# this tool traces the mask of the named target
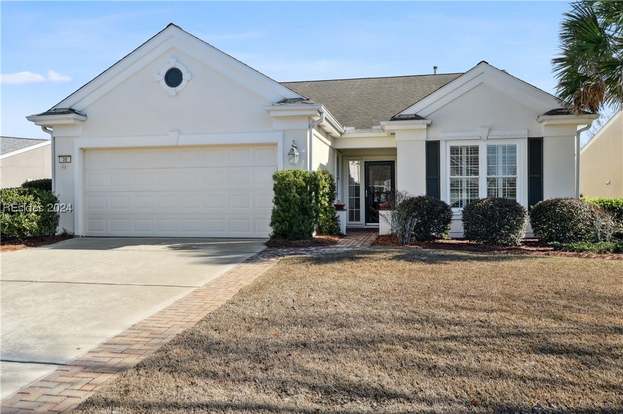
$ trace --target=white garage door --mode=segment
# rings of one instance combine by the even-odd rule
[[[267,237],[271,231],[269,226],[272,204],[272,173],[277,169],[276,158],[276,145],[246,145],[242,146],[208,146],[140,149],[86,150],[84,159],[85,177],[84,187],[85,223],[87,235],[100,236],[187,236],[210,237]]]

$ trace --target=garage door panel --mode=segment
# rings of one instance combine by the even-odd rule
[[[269,222],[272,205],[272,175],[276,168],[276,147],[272,145],[255,145],[251,146],[216,146],[111,150],[87,150],[85,154],[85,214],[86,234],[93,235],[144,236],[178,236],[267,237],[270,232]]]

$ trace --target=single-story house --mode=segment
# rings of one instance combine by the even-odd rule
[[[0,136],[0,188],[18,187],[26,181],[51,177],[51,141],[47,139],[20,138],[16,137]]]
[[[580,154],[581,164],[581,192],[583,196],[592,197],[613,197],[618,198],[623,197],[623,111],[619,111],[612,117],[608,121],[590,140],[582,149]]]
[[[338,198],[347,204],[348,227],[378,227],[378,206],[395,190],[415,195],[428,194],[447,201],[455,212],[452,234],[461,235],[461,208],[472,199],[488,196],[510,197],[527,206],[549,197],[573,197],[578,195],[576,154],[579,148],[578,126],[590,124],[596,116],[588,114],[577,116],[566,110],[559,99],[483,61],[463,73],[294,82],[278,82],[176,26],[171,24],[46,112],[26,117],[52,134],[55,155],[54,188],[62,203],[71,204],[74,211],[61,215],[60,228],[83,236],[187,236],[268,237],[272,204],[272,172],[289,168],[329,170],[337,180]]]

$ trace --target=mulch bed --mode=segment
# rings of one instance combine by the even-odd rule
[[[406,246],[427,249],[447,250],[477,252],[493,252],[519,254],[527,254],[541,256],[555,256],[570,257],[593,258],[616,260],[623,260],[623,254],[617,253],[570,252],[557,250],[550,246],[544,244],[535,239],[526,239],[521,246],[512,247],[485,245],[468,240],[456,239],[449,239],[447,240],[441,240],[412,243]],[[373,245],[376,246],[389,246],[393,247],[400,246],[395,236],[384,235],[377,238]]]
[[[0,252],[20,250],[29,247],[37,247],[51,244],[55,243],[72,238],[72,235],[56,235],[58,236],[53,236],[35,237],[23,240],[13,239],[4,239],[0,240]]]
[[[265,244],[269,247],[282,248],[303,248],[310,247],[329,246],[337,244],[338,242],[343,236],[320,235],[308,240],[298,240],[276,239],[272,239],[268,240]]]

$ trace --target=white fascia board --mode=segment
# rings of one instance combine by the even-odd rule
[[[303,116],[314,117],[319,117],[320,115],[321,105],[313,104],[276,104],[265,107],[271,117],[277,118],[292,117],[299,117]]]
[[[361,137],[343,136],[334,140],[334,147],[337,149],[357,149],[380,148],[396,148],[396,140],[393,136],[389,135],[378,134],[375,136]]]
[[[537,117],[537,121],[545,126],[554,125],[590,125],[594,120],[598,118],[598,115],[594,114],[584,114],[582,115],[540,115]]]
[[[211,45],[176,26],[170,25],[134,50],[52,108],[72,107],[83,109],[96,99],[88,96],[97,93],[97,97],[102,96],[106,93],[163,54],[169,49],[176,48],[194,57],[216,71],[242,85],[245,78],[255,81],[252,88],[244,82],[244,86],[260,95],[272,100],[277,97],[288,98],[298,98],[302,96],[265,75]]]
[[[109,82],[116,77],[120,75],[138,61],[168,40],[172,38],[173,26],[169,26],[149,39],[91,80],[57,104],[52,107],[52,109],[66,107],[72,107],[89,95]]]
[[[383,130],[386,131],[397,131],[412,130],[425,129],[431,124],[431,120],[426,119],[422,120],[407,120],[387,121],[383,121],[380,123]]]
[[[13,156],[17,155],[46,146],[50,145],[51,144],[51,140],[45,142],[37,144],[27,147],[23,148],[4,154],[0,155],[0,159],[4,159]]]
[[[426,117],[471,90],[484,83],[505,94],[528,107],[532,108],[536,107],[545,110],[557,107],[562,105],[561,101],[554,96],[485,62],[480,63],[460,76],[403,111],[399,114],[416,114]]]
[[[443,86],[399,113],[396,115],[407,114],[420,114],[423,110],[436,102],[451,92],[455,90],[478,77],[482,76],[485,70],[486,63],[481,62],[457,78]]]
[[[387,137],[391,136],[391,133],[380,129],[349,129],[345,131],[342,137],[347,138],[361,138],[382,137]]]
[[[87,118],[87,116],[73,113],[69,114],[62,114],[40,115],[30,115],[26,117],[27,120],[32,122],[39,126],[49,126],[66,125],[70,125],[79,123],[84,122]]]

